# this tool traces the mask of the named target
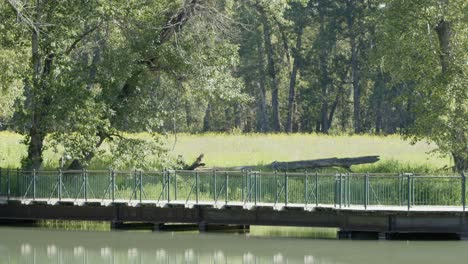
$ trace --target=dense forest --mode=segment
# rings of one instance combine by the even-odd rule
[[[116,153],[142,153],[162,151],[159,133],[233,132],[290,133],[353,133],[400,134],[414,140],[428,139],[438,145],[440,152],[452,155],[457,171],[468,169],[468,2],[464,0],[321,0],[139,0],[115,1],[93,0],[69,1],[25,0],[1,0],[0,8],[0,129],[8,129],[25,135],[28,152],[23,162],[25,168],[41,168],[46,137],[53,144],[61,144],[73,158],[72,168],[82,167],[99,153],[101,144],[108,142]],[[152,144],[127,136],[126,132],[148,132],[155,135]]]

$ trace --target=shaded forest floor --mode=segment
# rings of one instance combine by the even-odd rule
[[[443,157],[428,153],[435,147],[422,141],[414,145],[398,136],[351,135],[283,134],[218,134],[210,133],[192,135],[186,134],[179,134],[174,145],[175,136],[169,136],[165,139],[170,150],[170,155],[174,157],[181,155],[186,162],[192,162],[201,153],[205,154],[204,161],[208,167],[227,167],[245,165],[261,166],[276,161],[286,161],[327,158],[334,157],[350,157],[370,155],[379,155],[382,160],[374,164],[353,166],[352,172],[435,172],[446,166],[450,166],[451,160],[447,157]],[[20,142],[24,139],[21,135],[9,132],[0,132],[0,167],[7,167],[14,168],[19,167],[22,156],[26,155],[26,147]],[[50,148],[45,151],[45,168],[57,168],[60,155]],[[108,168],[108,161],[101,159],[95,159],[88,169],[104,169]],[[148,134],[133,134],[132,137],[147,138]],[[159,163],[154,156],[154,164]]]

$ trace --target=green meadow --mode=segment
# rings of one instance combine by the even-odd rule
[[[181,154],[187,163],[191,162],[202,152],[205,156],[204,161],[208,167],[226,167],[244,165],[262,166],[275,161],[286,161],[315,159],[335,157],[350,157],[370,155],[379,155],[382,160],[374,164],[353,166],[352,170],[358,172],[396,172],[405,171],[422,172],[437,171],[447,166],[451,166],[451,158],[429,153],[436,147],[426,142],[419,142],[414,145],[398,136],[352,135],[287,134],[223,134],[209,133],[207,134],[178,134],[177,137],[167,136],[165,140],[171,156],[176,157]],[[26,147],[20,142],[24,139],[21,135],[9,132],[0,132],[0,167],[16,168],[20,166],[21,157],[26,155]],[[57,168],[61,147],[56,154],[50,146],[45,152],[44,159],[45,168]],[[105,159],[96,158],[90,165],[90,169],[105,169],[108,165]],[[133,137],[144,138],[149,137],[145,134],[132,134]],[[149,157],[157,165],[157,157]]]

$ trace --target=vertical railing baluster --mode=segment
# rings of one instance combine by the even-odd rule
[[[0,166],[0,197],[3,193],[2,184],[2,176],[3,176],[2,172],[2,168]]]

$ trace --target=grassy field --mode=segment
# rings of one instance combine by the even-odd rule
[[[191,162],[201,153],[205,154],[205,161],[208,167],[225,167],[241,165],[255,165],[259,166],[276,161],[285,161],[339,157],[350,157],[368,155],[377,155],[381,156],[381,161],[372,165],[353,166],[353,171],[385,172],[408,171],[424,172],[437,170],[452,163],[449,158],[428,154],[435,146],[422,142],[413,145],[397,136],[346,135],[338,136],[310,134],[250,134],[246,135],[210,134],[193,135],[178,134],[174,150],[170,152],[172,156],[182,155],[187,162]],[[21,142],[23,136],[10,132],[0,132],[0,167],[18,167],[22,156],[26,155],[26,148]],[[45,153],[45,163],[47,167],[57,167],[60,154],[53,152],[50,147]],[[105,168],[105,164],[102,160],[92,163],[90,168]],[[167,145],[171,150],[174,143],[174,137],[167,137]],[[136,137],[145,138],[146,134],[137,134]]]

